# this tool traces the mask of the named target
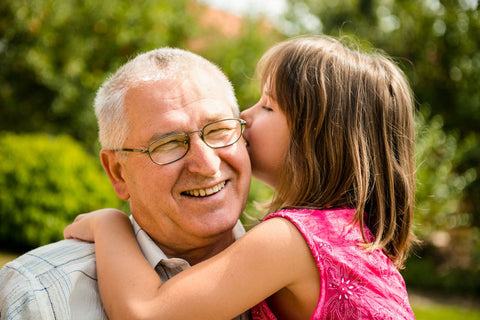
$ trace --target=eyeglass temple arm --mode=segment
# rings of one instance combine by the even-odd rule
[[[116,151],[133,152],[144,153],[148,153],[148,149],[145,150],[137,149],[121,148],[123,149],[117,149],[112,151]]]

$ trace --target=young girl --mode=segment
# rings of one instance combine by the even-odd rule
[[[414,319],[403,280],[398,270],[402,267],[410,246],[416,240],[411,231],[414,203],[414,134],[412,93],[404,75],[394,63],[380,54],[364,54],[350,49],[330,37],[292,39],[279,44],[266,52],[259,63],[263,93],[259,102],[241,115],[248,122],[244,134],[255,177],[276,189],[270,208],[272,213],[262,222],[220,254],[185,271],[163,284],[141,254],[134,237],[129,219],[121,212],[109,209],[78,217],[65,231],[65,237],[95,241],[100,292],[107,314],[112,318],[211,319],[229,319],[251,308],[252,319]]]

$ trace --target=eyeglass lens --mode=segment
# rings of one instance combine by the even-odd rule
[[[153,162],[160,164],[165,164],[173,162],[185,156],[189,148],[189,134],[183,133],[176,133],[161,138],[153,142],[149,148],[149,153]],[[222,148],[233,144],[238,141],[242,133],[242,122],[238,119],[227,119],[208,124],[200,131],[202,139],[210,148]]]

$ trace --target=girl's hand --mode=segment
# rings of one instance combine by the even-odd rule
[[[76,239],[90,242],[94,242],[96,232],[101,232],[107,228],[111,229],[126,221],[130,224],[129,220],[125,213],[116,209],[102,209],[88,213],[78,215],[72,223],[65,228],[63,234],[65,239]]]

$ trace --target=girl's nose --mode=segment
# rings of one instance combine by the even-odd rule
[[[249,108],[241,112],[240,117],[247,122],[246,125],[246,127],[248,127],[251,121],[251,111],[252,107]]]

